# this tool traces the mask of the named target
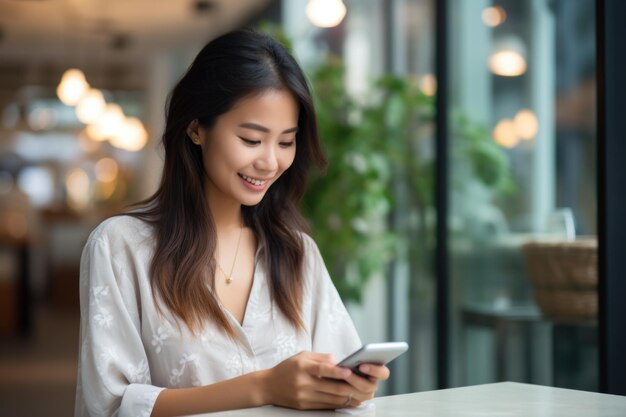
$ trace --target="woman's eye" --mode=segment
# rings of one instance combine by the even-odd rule
[[[256,140],[252,140],[242,137],[239,138],[246,144],[249,145],[256,145],[261,143],[261,141]]]
[[[287,142],[280,142],[279,145],[283,148],[288,148],[294,145],[295,143],[295,141],[291,141]]]

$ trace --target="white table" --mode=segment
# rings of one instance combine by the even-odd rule
[[[361,415],[383,417],[539,417],[626,417],[626,397],[542,386],[508,382],[498,383],[375,398],[375,410]],[[333,412],[299,411],[269,406],[264,407],[217,413],[202,414],[197,416],[216,417],[254,416],[259,417],[339,417],[347,415]]]

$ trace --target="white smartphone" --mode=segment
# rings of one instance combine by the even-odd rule
[[[361,376],[367,376],[358,371],[358,366],[365,363],[380,365],[385,365],[408,350],[408,344],[405,342],[386,342],[382,343],[372,343],[366,344],[356,351],[338,363],[338,366],[349,368],[355,373]]]

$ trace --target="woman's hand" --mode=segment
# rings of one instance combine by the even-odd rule
[[[385,365],[361,364],[358,369],[359,371],[367,376],[363,377],[353,373],[345,379],[346,382],[351,388],[345,398],[342,407],[355,407],[359,405],[363,402],[372,399],[378,387],[378,382],[389,379],[390,371]]]
[[[332,355],[307,352],[302,352],[289,358],[267,371],[264,382],[267,403],[297,409],[332,409],[361,404],[362,399],[371,398],[376,387],[376,382],[365,378],[357,377],[350,370],[336,366]],[[376,370],[371,376],[376,378],[385,376],[384,371]],[[346,402],[350,398],[350,405]]]

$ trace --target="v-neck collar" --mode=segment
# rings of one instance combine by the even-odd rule
[[[255,254],[255,261],[252,285],[247,301],[242,321],[241,324],[228,309],[220,302],[219,304],[226,316],[230,321],[234,328],[247,343],[250,349],[252,348],[250,342],[249,337],[251,334],[253,324],[248,323],[248,317],[253,314],[252,310],[258,309],[259,294],[261,287],[261,281],[265,280],[265,273],[260,266],[260,261],[261,245],[257,245],[257,250]]]

